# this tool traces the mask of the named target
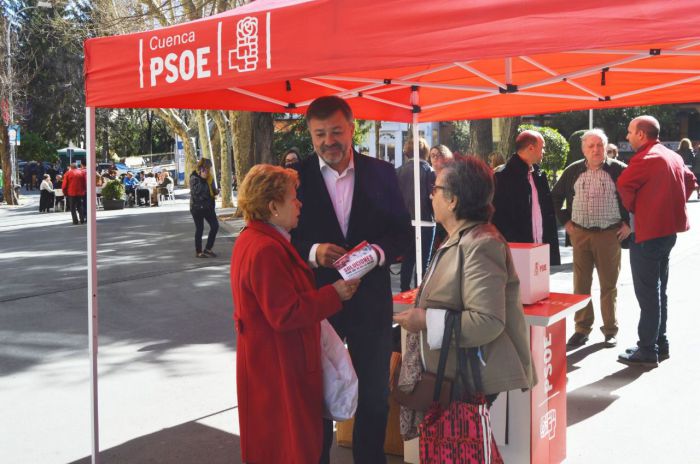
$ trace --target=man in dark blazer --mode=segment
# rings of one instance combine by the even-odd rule
[[[560,265],[560,259],[557,226],[551,194],[546,175],[538,166],[542,160],[545,142],[541,134],[531,130],[524,130],[516,139],[516,153],[512,155],[506,164],[496,169],[495,176],[495,191],[493,203],[495,210],[492,221],[508,242],[525,243],[548,243],[550,247],[550,265]],[[532,202],[536,198],[538,202]]]
[[[313,267],[318,287],[336,281],[340,276],[332,265],[335,260],[364,240],[370,243],[379,259],[379,265],[364,276],[357,292],[330,321],[341,338],[346,339],[359,382],[359,395],[353,435],[353,454],[355,463],[370,464],[386,462],[383,447],[388,410],[388,387],[389,367],[392,345],[392,297],[389,266],[410,244],[412,233],[409,214],[403,203],[394,169],[389,163],[361,155],[352,149],[354,126],[352,111],[345,101],[337,97],[322,97],[312,102],[307,112],[307,121],[316,155],[305,158],[299,169],[300,183],[297,196],[303,204],[298,226],[292,233],[292,242],[301,255]],[[324,447],[321,462],[329,462],[329,452],[332,441],[332,422],[326,420],[324,426]]]

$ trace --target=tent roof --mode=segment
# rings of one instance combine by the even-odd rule
[[[487,0],[426,2],[422,0],[305,0],[261,0],[221,14],[177,26],[129,35],[91,39],[85,42],[86,105],[97,107],[158,107],[300,112],[317,96],[336,94],[348,99],[358,118],[409,121],[417,111],[421,121],[469,119],[584,109],[700,101],[700,9],[696,0],[580,0],[571,3],[558,0]],[[418,89],[418,100],[411,101],[411,89]]]
[[[65,155],[67,154],[69,149],[72,150],[73,154],[86,154],[86,149],[75,147],[67,147],[65,148],[59,149],[58,148],[57,153]]]

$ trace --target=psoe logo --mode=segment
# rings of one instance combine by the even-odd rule
[[[258,62],[258,19],[254,17],[247,17],[237,22],[236,35],[236,48],[229,51],[229,69],[234,69],[240,72],[256,71]]]
[[[540,424],[540,438],[548,437],[549,441],[555,438],[556,426],[556,409],[550,409],[541,417]]]
[[[545,263],[534,262],[534,276],[538,276],[540,274],[538,273],[543,273],[547,272],[548,265]]]

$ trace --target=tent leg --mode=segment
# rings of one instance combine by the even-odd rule
[[[95,177],[96,167],[95,144],[95,107],[86,107],[86,137],[87,151],[86,155],[87,187],[87,265],[88,272],[87,279],[89,353],[91,368],[90,374],[91,390],[91,419],[92,441],[92,464],[99,464],[99,443],[98,380],[97,360],[98,350],[98,334],[97,265],[96,216],[96,181]]]
[[[414,179],[414,208],[415,213],[414,218],[415,232],[416,254],[415,268],[416,270],[416,282],[418,287],[422,282],[423,275],[422,262],[422,233],[421,222],[420,181],[420,165],[419,146],[418,113],[414,112],[412,116],[413,161]],[[418,106],[418,90],[414,89],[411,94],[411,104]]]

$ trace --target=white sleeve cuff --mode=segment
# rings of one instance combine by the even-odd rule
[[[372,244],[372,246],[377,252],[379,256],[379,261],[378,266],[383,266],[385,262],[385,255],[383,249],[379,246],[375,244]]]
[[[308,263],[311,268],[314,269],[319,267],[317,262],[316,259],[316,251],[320,244],[316,243],[311,246],[308,258]]]
[[[426,311],[427,339],[428,346],[432,350],[438,350],[441,348],[445,325],[446,310],[428,308]]]

